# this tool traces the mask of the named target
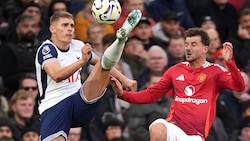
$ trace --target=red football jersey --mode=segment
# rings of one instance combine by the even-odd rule
[[[219,94],[221,90],[225,89],[229,89],[237,91],[243,91],[245,87],[244,82],[240,72],[237,68],[234,62],[226,62],[229,69],[229,71],[218,65],[207,62],[199,68],[190,68],[188,62],[184,62],[176,65],[168,69],[164,74],[161,80],[153,86],[145,90],[138,92],[132,92],[124,91],[122,96],[120,98],[126,101],[133,103],[151,103],[156,101],[170,90],[173,89],[173,95],[174,100],[171,106],[170,112],[166,120],[175,124],[179,127],[188,135],[199,135],[203,137],[207,137],[216,115],[216,101]]]

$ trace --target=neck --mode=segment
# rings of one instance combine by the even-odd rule
[[[51,37],[52,41],[59,49],[63,50],[67,50],[69,47],[69,43],[65,43],[60,41],[55,38]]]
[[[190,61],[189,64],[190,68],[198,68],[202,66],[206,61],[206,58],[200,58],[194,61]]]
[[[16,115],[15,114],[14,118],[17,123],[23,126],[25,126],[26,120],[24,120],[24,119],[19,117]]]
[[[103,45],[101,44],[92,44],[92,45],[96,51],[101,52],[103,52]]]
[[[176,63],[179,63],[184,61],[184,58],[175,58]]]
[[[150,41],[150,39],[147,39],[143,40],[144,45],[145,44],[148,44]]]

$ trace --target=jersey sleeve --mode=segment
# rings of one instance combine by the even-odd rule
[[[52,44],[46,44],[42,46],[38,51],[38,58],[37,56],[39,64],[43,66],[45,64],[43,63],[51,59],[56,59],[58,56],[58,54],[55,48]]]
[[[229,70],[229,72],[224,72],[220,73],[217,79],[217,82],[219,86],[223,89],[228,89],[236,91],[240,91],[239,92],[244,90],[245,88],[245,86],[244,81],[239,69],[237,67],[234,61],[230,62],[226,62],[226,64]]]
[[[171,70],[170,72],[169,70],[165,72],[164,75],[159,82],[155,83],[153,86],[141,91],[137,92],[125,91],[124,89],[123,95],[118,98],[120,98],[128,102],[136,104],[145,104],[152,103],[157,101],[170,90],[171,90],[173,86],[172,87],[171,74]]]

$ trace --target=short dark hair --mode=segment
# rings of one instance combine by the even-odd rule
[[[243,16],[248,15],[250,14],[250,8],[244,8],[240,11],[239,11],[238,15],[238,19],[239,19]]]
[[[208,34],[201,28],[189,28],[186,32],[186,39],[187,37],[200,36],[201,37],[201,41],[203,45],[208,46],[209,46],[210,42],[210,40]]]
[[[23,7],[21,14],[22,13],[28,8],[31,7],[35,7],[39,9],[41,13],[41,9],[40,5],[32,1],[28,3]]]
[[[53,14],[53,9],[55,4],[59,3],[63,3],[66,7],[68,10],[67,3],[66,4],[65,0],[52,0],[50,4],[49,3],[48,12],[48,17],[51,17]]]
[[[182,35],[173,35],[175,36],[171,36],[171,38],[170,38],[169,42],[170,44],[171,40],[184,39],[186,38]]]
[[[162,17],[162,21],[166,21],[167,22],[172,20],[176,21],[180,21],[180,20],[176,12],[174,11],[168,11],[164,13]]]
[[[15,20],[15,24],[17,28],[18,24],[26,20],[33,20],[33,18],[34,17],[25,15],[21,15]]]
[[[19,88],[22,88],[23,87],[22,84],[25,79],[32,79],[36,81],[37,81],[35,74],[31,73],[27,73],[23,75],[19,80]]]
[[[102,40],[102,44],[105,45],[111,44],[112,43],[116,40],[116,36],[113,34],[108,34],[104,36]]]

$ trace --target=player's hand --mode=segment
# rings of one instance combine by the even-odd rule
[[[91,56],[92,49],[91,45],[87,43],[88,44],[84,44],[86,45],[82,48],[81,52],[82,50],[82,59],[84,63],[84,64],[88,62]]]
[[[123,83],[124,88],[129,91],[137,91],[137,81],[135,80],[126,79]]]
[[[115,77],[111,76],[110,75],[110,80],[112,88],[113,88],[113,90],[117,96],[121,96],[123,93],[123,89],[122,85]]]
[[[225,42],[223,45],[223,54],[224,60],[229,62],[232,61],[233,53],[233,47],[232,43],[228,42]]]

